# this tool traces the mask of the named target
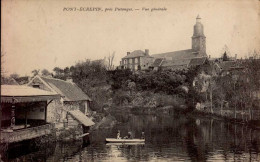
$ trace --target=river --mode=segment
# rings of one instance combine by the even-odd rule
[[[254,130],[244,125],[238,125],[206,118],[187,117],[182,115],[174,114],[148,115],[136,115],[128,113],[115,113],[114,115],[118,123],[111,128],[101,128],[92,132],[90,136],[90,144],[80,141],[75,142],[57,143],[46,144],[38,147],[22,146],[10,150],[2,159],[5,161],[69,161],[73,162],[78,161],[217,161],[260,161],[260,130]],[[145,132],[146,141],[144,145],[109,145],[105,143],[105,137],[115,137],[119,129],[122,136],[126,136],[128,131],[132,131],[133,135],[137,138],[141,137],[141,132]]]

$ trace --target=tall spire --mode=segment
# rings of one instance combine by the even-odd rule
[[[200,23],[201,22],[201,18],[199,14],[198,15],[196,18],[196,22],[198,23],[199,22]]]
[[[201,22],[201,17],[198,15],[196,18],[196,24],[194,26],[194,31],[193,36],[204,36],[204,32],[202,23]]]
[[[192,49],[195,53],[196,52],[201,56],[207,55],[206,54],[206,37],[204,35],[204,28],[202,23],[201,22],[201,17],[198,15],[197,14],[196,20],[196,24],[194,25],[194,29],[192,39]]]

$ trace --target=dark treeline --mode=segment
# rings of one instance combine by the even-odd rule
[[[122,70],[118,69],[114,70],[107,70],[103,60],[98,60],[94,61],[86,60],[87,61],[80,62],[73,66],[64,68],[55,67],[53,70],[54,72],[52,77],[65,80],[68,78],[72,78],[74,83],[75,83],[86,93],[92,98],[95,109],[100,110],[105,106],[118,105],[122,105],[122,103],[126,103],[126,105],[131,105],[132,101],[136,100],[138,92],[141,97],[150,97],[147,94],[151,95],[156,94],[164,94],[169,96],[178,94],[179,98],[180,97],[186,98],[193,97],[193,102],[196,95],[188,93],[195,93],[195,91],[192,91],[192,86],[191,86],[195,76],[197,75],[198,68],[178,70],[149,71],[144,72],[140,71],[134,73],[128,69]]]
[[[151,106],[167,106],[172,104],[177,105],[185,104],[185,106],[191,109],[196,108],[196,103],[205,103],[206,107],[205,111],[213,113],[220,112],[218,111],[226,108],[233,111],[229,112],[235,118],[239,115],[244,114],[250,116],[247,118],[252,119],[253,111],[259,109],[260,83],[260,63],[259,59],[251,59],[237,60],[238,68],[230,71],[224,75],[220,74],[216,75],[213,74],[213,68],[214,61],[207,64],[207,68],[203,67],[197,67],[182,69],[181,70],[137,71],[134,73],[128,69],[120,70],[121,69],[111,70],[106,64],[104,59],[94,61],[88,60],[79,62],[72,66],[63,68],[55,67],[52,73],[45,69],[32,71],[33,76],[37,75],[50,76],[64,80],[72,78],[74,83],[78,85],[82,90],[92,98],[93,102],[93,108],[97,110],[102,110],[106,107],[121,106],[140,106],[144,105]],[[10,76],[20,83],[24,84],[29,81],[29,77],[21,77],[16,74]],[[230,61],[228,57],[224,54],[222,61]],[[184,99],[184,103],[177,99],[179,98]]]

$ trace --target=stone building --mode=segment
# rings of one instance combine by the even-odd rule
[[[206,38],[204,34],[204,28],[202,23],[201,22],[201,17],[198,15],[196,19],[196,24],[194,25],[193,36],[191,37],[192,41],[191,49],[182,50],[164,53],[150,55],[156,59],[157,58],[165,58],[165,60],[171,60],[176,62],[176,60],[182,60],[182,62],[186,62],[188,66],[190,60],[194,58],[207,57],[206,48]],[[187,61],[184,61],[185,60]],[[182,65],[183,67],[183,64]]]
[[[192,40],[191,49],[182,50],[170,52],[149,55],[149,51],[147,48],[144,52],[140,50],[133,51],[132,53],[128,52],[127,51],[127,56],[124,57],[120,62],[120,66],[123,70],[128,68],[132,70],[132,71],[139,70],[151,69],[155,70],[162,69],[181,69],[190,67],[190,65],[195,63],[201,65],[199,64],[204,64],[207,59],[206,46],[206,38],[204,34],[204,27],[202,23],[201,22],[201,17],[198,15],[196,19],[196,23],[194,26],[193,30],[193,34],[191,38]]]
[[[35,138],[46,135],[51,134],[51,129],[53,129],[53,125],[47,121],[47,112],[50,108],[50,104],[55,100],[59,100],[61,96],[57,93],[53,92],[50,92],[26,86],[18,85],[1,85],[1,99],[0,120],[1,124],[0,125],[0,143],[7,143],[18,142]]]
[[[153,62],[154,58],[149,55],[149,50],[147,49],[145,49],[145,52],[141,50],[136,50],[132,52],[127,52],[127,56],[123,57],[122,60],[121,62],[120,60],[120,65],[121,69],[129,69],[133,71],[140,70],[144,70],[149,69],[149,67]]]
[[[61,128],[65,126],[71,128],[83,125],[83,126],[88,127],[94,124],[90,118],[89,118],[91,114],[90,103],[92,100],[74,83],[70,80],[66,81],[54,78],[49,77],[45,77],[37,75],[28,83],[28,86],[60,94],[62,98],[54,100],[49,104],[49,108],[47,112],[47,117],[46,121],[50,123],[55,123],[55,127]]]

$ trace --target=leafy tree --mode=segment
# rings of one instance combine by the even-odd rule
[[[228,55],[227,55],[226,51],[225,51],[222,58],[224,62],[225,61],[229,61]]]
[[[55,75],[62,75],[64,72],[64,70],[58,67],[56,67],[52,70],[55,72]]]
[[[68,67],[64,68],[64,73],[65,75],[69,75],[70,71],[70,69],[71,68]]]
[[[106,83],[108,83],[109,74],[108,74],[105,66],[103,60],[89,61],[91,60],[85,60],[85,61],[77,63],[74,67],[75,68],[69,68],[74,70],[71,71],[71,78],[72,76],[74,82],[87,94],[91,97],[97,110],[101,110],[102,107],[105,102],[110,98],[111,98],[110,93],[110,86]]]
[[[73,67],[72,65],[69,70],[71,72],[73,72],[75,69],[74,65]]]
[[[11,74],[10,77],[14,79],[16,79],[20,77],[17,73],[13,73],[15,74]]]
[[[224,45],[224,46],[221,50],[220,52],[222,56],[220,57],[223,57],[223,54],[226,53],[228,57],[229,56],[231,55],[231,54],[228,46],[226,45]]]
[[[35,69],[31,72],[33,75],[33,77],[39,74],[40,70],[41,69]]]
[[[114,70],[111,74],[110,72],[111,85],[113,90],[119,89],[123,88],[124,83],[128,80],[129,80],[130,76],[131,76],[134,74],[130,71],[132,70],[126,69],[116,69],[118,70]]]
[[[23,85],[28,83],[29,81],[29,76],[22,76],[20,77],[19,77],[15,80],[17,81],[19,85]]]
[[[46,69],[42,69],[44,70],[41,70],[41,74],[44,76],[48,76],[52,74]]]
[[[61,80],[66,80],[66,76],[64,74],[64,70],[58,67],[56,67],[53,69],[54,73],[54,78],[63,79]]]

